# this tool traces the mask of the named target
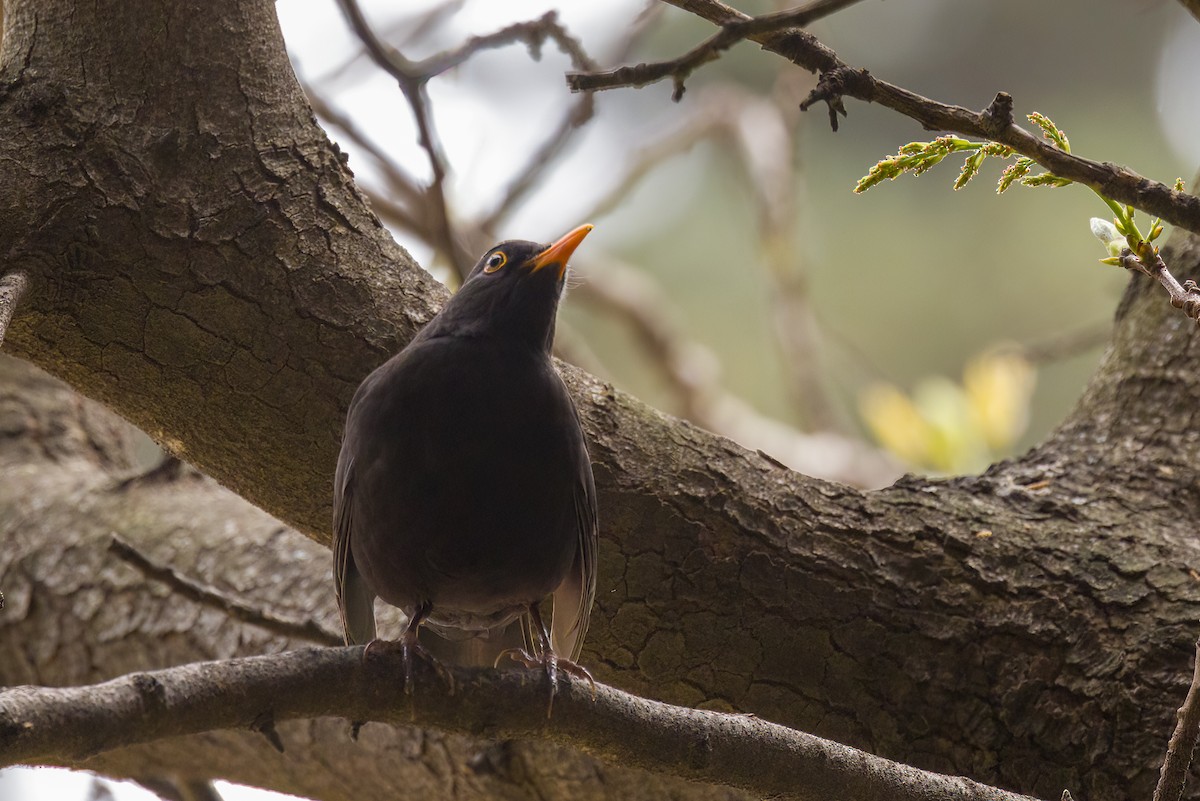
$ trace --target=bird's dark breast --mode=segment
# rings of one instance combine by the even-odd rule
[[[572,564],[577,546],[577,525],[573,500],[582,445],[569,396],[544,354],[472,340],[448,338],[416,343],[370,377],[352,406],[345,434],[355,449],[355,526],[350,539],[354,560],[375,592],[387,602],[408,610],[425,601],[433,602],[431,624],[463,629],[489,628],[510,620],[555,589]],[[376,432],[370,441],[362,441],[360,431]]]

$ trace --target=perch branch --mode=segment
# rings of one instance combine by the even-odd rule
[[[365,661],[362,647],[300,650],[274,655],[193,664],[118,678],[98,685],[65,688],[22,686],[0,691],[0,765],[33,764],[51,758],[79,764],[96,753],[167,737],[224,729],[251,728],[268,719],[274,722],[329,716],[435,728],[479,737],[545,739],[575,746],[606,760],[704,782],[732,785],[762,796],[784,799],[838,798],[848,800],[887,798],[898,801],[1032,801],[1028,798],[962,778],[922,771],[750,716],[688,709],[640,698],[608,686],[561,679],[552,719],[545,718],[546,687],[540,671],[451,668],[456,692],[450,696],[427,662],[419,661],[414,693],[406,696],[399,655],[378,653]]]
[[[958,106],[940,103],[872,76],[867,70],[849,67],[835,52],[806,31],[786,26],[744,35],[802,68],[821,75],[817,86],[801,105],[804,110],[819,102],[827,103],[832,127],[837,131],[837,116],[847,114],[842,99],[849,97],[879,104],[912,119],[930,131],[949,131],[999,142],[1028,157],[1056,175],[1084,184],[1106,197],[1128,204],[1196,233],[1200,233],[1200,198],[1151,180],[1127,168],[1110,163],[1099,163],[1064,151],[1012,122],[1012,98],[1001,91],[985,110],[978,112]],[[599,73],[575,73],[567,76],[569,86],[576,91],[592,91],[623,86],[642,86],[667,77],[679,79],[687,55],[674,61],[640,65]],[[671,4],[727,29],[756,20],[716,0],[665,0]]]

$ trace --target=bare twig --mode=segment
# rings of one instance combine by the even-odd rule
[[[1140,257],[1131,250],[1127,248],[1122,250],[1120,258],[1121,266],[1131,270],[1135,270],[1157,280],[1168,292],[1172,306],[1182,310],[1186,316],[1193,320],[1200,326],[1200,285],[1190,278],[1181,285],[1168,269],[1157,248],[1149,248],[1146,257]]]
[[[412,65],[415,74],[426,80],[460,65],[479,52],[516,43],[525,43],[535,60],[540,59],[541,49],[547,40],[553,40],[560,50],[568,56],[576,67],[587,69],[594,63],[583,50],[580,42],[566,31],[558,21],[556,11],[549,11],[536,20],[514,23],[490,34],[471,37],[459,47],[430,57]]]
[[[788,380],[791,401],[807,431],[838,431],[840,421],[821,375],[819,327],[809,299],[805,262],[796,227],[803,214],[797,212],[796,173],[792,166],[798,149],[799,116],[795,101],[810,80],[796,71],[782,72],[770,98],[748,97],[741,102],[740,123],[733,130],[747,180],[755,198],[760,241],[759,252],[767,281],[772,285],[771,297],[775,339]]]
[[[1035,364],[1046,364],[1072,358],[1104,346],[1111,340],[1113,327],[1110,320],[1075,330],[1054,334],[1016,346],[1015,350],[1028,361]]]
[[[741,19],[732,19],[723,25],[719,32],[675,60],[619,68],[610,72],[574,73],[568,75],[568,85],[575,91],[593,91],[621,86],[641,87],[671,77],[674,83],[673,99],[679,102],[685,91],[685,80],[698,68],[719,58],[723,51],[746,39],[792,28],[800,28],[852,4],[859,0],[814,0],[804,6],[794,9]]]
[[[573,296],[613,314],[629,325],[653,364],[657,366],[677,399],[682,416],[713,431],[719,430],[709,415],[713,396],[717,391],[717,359],[708,348],[685,336],[672,321],[671,305],[657,284],[642,272],[614,259],[605,259],[602,265],[594,257],[585,269],[589,279],[573,292]]]
[[[350,116],[326,101],[321,95],[306,84],[304,88],[310,104],[319,118],[343,132],[349,140],[355,143],[374,159],[381,171],[391,195],[398,196],[408,203],[410,207],[401,206],[393,201],[391,212],[392,219],[407,229],[419,229],[424,226],[426,213],[424,191],[415,177],[394,160],[383,147],[369,137]]]
[[[29,285],[28,275],[23,271],[15,270],[0,277],[0,347],[2,345],[10,323],[18,306],[28,289]]]
[[[1001,92],[982,113],[938,102],[876,78],[865,70],[848,67],[834,52],[805,30],[793,29],[755,33],[746,37],[801,67],[821,75],[817,87],[802,104],[803,109],[822,101],[828,105],[832,127],[837,130],[837,114],[845,115],[844,96],[877,103],[920,122],[928,130],[949,131],[999,142],[1030,158],[1054,174],[1086,185],[1104,196],[1133,206],[1190,231],[1200,233],[1200,198],[1177,190],[1172,187],[1149,179],[1117,164],[1095,162],[1067,152],[1013,123],[1012,98]],[[568,75],[568,84],[579,92],[622,86],[640,86],[675,74],[672,61],[665,65],[639,65],[604,73]],[[691,12],[729,30],[729,26],[754,19],[716,0],[665,0],[672,5]]]
[[[516,43],[524,43],[536,60],[546,41],[554,41],[560,50],[568,55],[576,69],[593,70],[595,65],[583,50],[581,44],[561,26],[553,10],[537,19],[513,24],[489,34],[471,37],[459,46],[420,61],[411,61],[382,41],[371,29],[355,0],[338,0],[341,8],[373,60],[396,80],[409,105],[418,129],[419,143],[427,154],[433,178],[426,190],[426,220],[434,235],[430,244],[446,256],[460,281],[465,279],[473,263],[465,238],[461,236],[452,222],[445,187],[448,168],[435,128],[426,90],[428,80],[460,65],[479,52]],[[484,227],[489,228],[525,194],[550,161],[560,153],[571,133],[591,117],[594,106],[591,97],[580,100],[536,153],[529,165],[519,173],[496,210],[489,215]]]
[[[324,629],[312,620],[300,622],[282,618],[268,611],[242,603],[225,595],[215,588],[182,576],[169,567],[156,564],[127,542],[114,535],[108,548],[114,555],[133,566],[148,577],[163,583],[180,595],[196,603],[216,609],[236,620],[254,625],[286,637],[323,645],[337,646],[342,644],[342,638]]]
[[[690,709],[641,698],[608,686],[561,677],[552,720],[544,717],[546,685],[527,670],[449,668],[456,690],[451,696],[426,661],[416,662],[418,687],[409,695],[394,676],[402,674],[399,655],[379,654],[365,661],[363,647],[297,650],[274,655],[201,663],[130,675],[97,685],[67,688],[22,686],[0,691],[0,765],[35,764],[51,757],[73,763],[110,750],[166,737],[255,726],[267,713],[274,722],[334,715],[356,720],[429,727],[476,736],[549,740],[580,748],[604,760],[696,781],[736,786],[760,796],[783,799],[825,798],[834,793],[845,801],[885,798],[901,801],[1032,801],[1023,796],[962,778],[923,771],[751,716]]]
[[[1197,641],[1193,677],[1183,704],[1178,710],[1176,727],[1171,735],[1158,782],[1153,797],[1153,801],[1179,801],[1183,796],[1187,775],[1200,731],[1200,640]]]
[[[460,11],[465,4],[465,0],[448,0],[429,9],[418,12],[413,15],[401,16],[380,31],[380,38],[393,43],[400,48],[426,40],[442,25]],[[346,75],[365,58],[370,57],[365,49],[358,49],[354,54],[340,64],[313,80],[314,84],[327,85],[338,81]]]
[[[607,192],[596,199],[587,212],[580,216],[584,219],[596,220],[612,212],[646,176],[672,156],[687,152],[701,141],[726,128],[731,122],[727,113],[717,102],[701,102],[684,124],[665,135],[639,148],[626,162],[622,174]]]
[[[629,325],[651,362],[656,366],[677,398],[682,415],[702,427],[770,455],[772,460],[803,473],[860,487],[878,488],[895,480],[902,472],[897,464],[884,453],[864,443],[834,434],[807,435],[780,421],[767,417],[720,386],[718,358],[704,345],[692,339],[672,321],[671,302],[650,276],[634,268],[607,258],[601,270],[595,257],[590,261],[595,268],[585,267],[589,280],[574,292],[577,296]]]
[[[429,208],[432,213],[431,223],[437,233],[437,244],[461,279],[465,278],[471,266],[470,256],[458,240],[452,225],[445,195],[446,161],[433,121],[426,90],[426,82],[434,75],[424,73],[418,64],[410,61],[379,39],[367,22],[356,0],[337,0],[356,34],[366,47],[373,60],[396,80],[408,104],[417,126],[419,144],[426,151],[432,175],[427,191],[430,201]]]
[[[523,168],[514,175],[497,206],[480,221],[480,227],[487,231],[492,231],[528,193],[564,151],[573,134],[594,116],[594,97],[589,94],[580,98],[562,119],[556,129],[537,149]],[[595,70],[597,65],[587,54],[578,40],[568,34],[557,22],[554,12],[550,12],[537,21],[547,27],[547,35],[552,36],[559,47],[570,59],[575,70]],[[628,48],[632,46],[644,30],[645,25],[637,25],[628,38]]]

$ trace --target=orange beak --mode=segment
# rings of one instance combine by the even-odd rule
[[[589,223],[576,228],[559,239],[535,257],[529,263],[529,268],[532,273],[549,266],[557,265],[558,278],[562,278],[566,271],[568,261],[575,250],[593,228]]]

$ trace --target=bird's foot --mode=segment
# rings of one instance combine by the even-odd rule
[[[546,674],[550,687],[546,718],[551,718],[554,700],[558,689],[558,676],[559,670],[577,679],[585,680],[589,683],[593,702],[596,697],[596,686],[593,676],[586,668],[572,661],[557,656],[552,650],[547,648],[537,656],[533,656],[523,649],[513,648],[500,652],[494,664],[498,667],[505,656],[531,669],[542,668]]]
[[[413,695],[413,660],[415,654],[428,664],[446,687],[449,694],[453,695],[456,689],[453,675],[446,666],[437,659],[414,637],[410,637],[406,634],[396,641],[376,639],[366,645],[363,655],[364,662],[385,658],[398,652],[402,661],[404,672],[404,690],[407,695]]]

